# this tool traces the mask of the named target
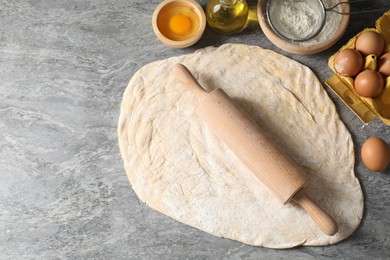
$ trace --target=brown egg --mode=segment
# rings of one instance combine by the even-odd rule
[[[336,54],[334,61],[334,68],[339,75],[352,77],[357,75],[359,73],[363,66],[363,59],[360,53],[357,51],[353,49],[345,49]]]
[[[386,77],[390,76],[390,53],[385,53],[379,58],[378,63],[378,71],[385,77]]]
[[[354,82],[354,87],[357,92],[360,96],[367,97],[375,97],[379,95],[383,89],[384,87],[384,80],[382,76],[379,72],[372,70],[365,70],[358,74]]]
[[[379,57],[382,53],[384,49],[384,43],[385,45],[384,39],[382,35],[374,31],[365,31],[359,35],[356,41],[356,48],[364,57],[368,55],[373,54]]]
[[[385,170],[388,166],[390,162],[390,149],[386,142],[381,139],[377,137],[371,137],[365,141],[362,147],[361,156],[363,161],[367,168],[373,171],[379,172]]]

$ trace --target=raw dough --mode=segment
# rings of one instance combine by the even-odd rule
[[[349,133],[339,118],[332,102],[316,77],[309,68],[272,51],[253,46],[227,44],[218,48],[208,47],[191,54],[151,63],[140,69],[132,78],[123,96],[118,128],[119,145],[125,169],[133,189],[142,201],[151,207],[179,221],[214,235],[239,241],[247,244],[275,248],[288,248],[300,245],[325,245],[335,243],[348,237],[360,223],[363,211],[363,197],[360,185],[354,174],[354,158],[353,143]],[[339,226],[339,232],[331,237],[323,234],[302,209],[293,204],[282,205],[211,131],[194,113],[197,104],[196,97],[169,73],[172,65],[179,62],[185,64],[207,90],[221,87],[258,122],[263,128],[311,176],[305,190],[321,207],[334,217]]]

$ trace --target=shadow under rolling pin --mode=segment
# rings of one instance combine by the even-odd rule
[[[181,64],[175,64],[172,71],[175,77],[180,81],[197,97],[199,104],[197,110],[198,114],[214,132],[256,176],[256,177],[276,195],[283,204],[293,201],[300,205],[315,222],[324,233],[330,236],[334,235],[338,230],[337,224],[331,216],[324,211],[309,198],[302,190],[303,186],[308,180],[307,175],[300,171],[300,167],[290,158],[275,146],[271,140],[267,137],[261,129],[249,116],[245,111],[236,105],[226,92],[219,88],[209,92],[203,89],[187,68]]]

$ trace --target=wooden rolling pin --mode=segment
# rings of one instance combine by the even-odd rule
[[[278,197],[283,204],[289,203],[292,200],[299,204],[317,224],[324,233],[330,236],[334,235],[338,230],[337,224],[330,215],[325,212],[312,201],[306,194],[301,191],[307,180],[307,176],[301,172],[300,167],[290,158],[273,144],[256,123],[249,117],[247,113],[235,104],[229,96],[221,88],[211,91],[210,93],[203,89],[190,72],[183,64],[175,64],[172,70],[175,77],[179,80],[197,97],[199,104],[197,111],[198,115],[203,119],[214,132],[245,164],[258,178],[263,183]]]

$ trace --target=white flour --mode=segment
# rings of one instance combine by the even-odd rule
[[[280,4],[281,8],[276,8],[274,13],[271,15],[275,15],[286,32],[294,37],[304,37],[308,35],[321,23],[319,15],[315,11],[309,4],[303,1],[289,0],[284,1],[278,0],[273,0],[276,4]],[[325,25],[319,34],[315,37],[307,41],[302,42],[298,42],[295,44],[311,46],[321,43],[332,37],[337,30],[342,19],[342,15],[336,13],[329,10],[326,14]],[[337,0],[322,0],[326,8],[327,7],[331,7],[335,5],[340,1]],[[341,7],[340,5],[334,9],[341,12]],[[313,1],[315,0],[308,0]]]
[[[320,33],[315,37],[314,38],[304,42],[298,43],[301,45],[315,45],[323,42],[333,37],[333,36],[339,27],[340,24],[342,19],[343,15],[336,13],[332,11],[328,11],[327,13],[326,11],[326,19],[324,27]],[[339,0],[322,0],[326,8],[331,7],[339,3]],[[337,11],[339,11],[343,10],[342,9],[340,5],[333,9]]]
[[[311,8],[310,5],[304,2],[284,1],[281,6],[279,15],[281,24],[294,38],[302,39],[308,37],[313,31],[313,29],[317,27],[320,22],[321,24],[320,18],[316,12],[316,11]]]

